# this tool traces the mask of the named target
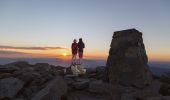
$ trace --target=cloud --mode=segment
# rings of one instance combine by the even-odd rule
[[[29,54],[27,53],[20,52],[12,51],[8,51],[0,50],[0,55],[11,54]]]
[[[0,50],[0,58],[5,58],[3,57],[8,58],[14,58],[18,57],[16,58],[26,57],[30,57],[34,56],[34,55],[30,53],[26,53],[22,52],[12,51]]]
[[[50,55],[40,54],[27,53],[23,52],[13,51],[4,50],[0,50],[0,58],[5,58],[3,57],[8,58],[32,58],[43,57],[47,58],[45,57],[52,57]]]
[[[12,46],[8,46],[0,45],[0,57],[16,58],[23,57],[32,57],[30,58],[35,57],[57,57],[63,52],[67,51],[68,49],[69,48],[57,47],[22,47]],[[57,50],[59,51],[56,51]]]
[[[58,47],[20,47],[12,46],[8,46],[0,45],[0,49],[16,49],[29,50],[42,50],[55,49],[66,49],[68,48]]]

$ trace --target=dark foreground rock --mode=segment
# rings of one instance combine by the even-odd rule
[[[104,68],[105,67],[97,67],[96,69],[81,76],[77,76],[69,74],[64,75],[64,76],[60,74],[52,74],[54,73],[58,73],[58,70],[62,71],[61,70],[60,68],[55,70],[55,71],[50,72],[51,68],[56,69],[47,65],[47,68],[40,68],[39,67],[37,71],[37,68],[32,66],[23,68],[19,70],[10,73],[10,77],[8,77],[0,79],[0,100],[169,100],[168,93],[169,93],[167,89],[168,84],[167,82],[165,88],[161,86],[166,83],[161,83],[159,80],[153,80],[151,84],[142,88],[140,88],[132,86],[123,86],[120,84],[115,84],[103,82],[102,79],[97,77],[99,74],[99,76],[103,75],[103,71],[100,70]],[[163,93],[167,93],[164,96]],[[15,76],[16,77],[11,77],[11,76]],[[163,90],[166,89],[166,92]],[[164,91],[165,92],[160,92],[160,91]]]
[[[48,83],[54,79],[55,79],[56,76],[62,76],[64,67],[50,65],[46,63],[38,63],[34,65],[29,64],[29,63],[21,61],[17,62],[16,62],[0,66],[0,100],[3,99],[7,100],[10,99],[22,100],[23,99],[27,100],[31,100],[38,92],[46,87]],[[62,82],[61,80],[57,80]],[[64,86],[64,83],[63,84]]]
[[[49,83],[46,87],[38,92],[31,100],[61,100],[61,97],[65,94],[67,93],[67,85],[63,78],[59,77],[57,77]]]
[[[170,96],[170,72],[169,72],[165,73],[165,74],[161,76],[160,81],[162,82],[159,92],[161,94],[164,96]]]
[[[16,78],[11,77],[9,78],[5,78],[0,80],[0,98],[14,98],[21,89],[23,88],[24,82]]]

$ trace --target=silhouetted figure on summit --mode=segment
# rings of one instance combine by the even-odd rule
[[[74,39],[71,47],[72,49],[72,63],[76,63],[76,58],[78,50],[78,44],[76,39]]]
[[[79,64],[82,64],[83,54],[83,49],[85,48],[85,44],[83,43],[82,38],[80,38],[78,44],[78,48],[79,60]]]
[[[84,69],[84,67],[82,65],[83,51],[83,50],[85,47],[84,42],[83,44],[82,38],[80,38],[78,44],[75,38],[74,40],[71,47],[72,49],[72,62],[70,67],[73,74],[74,75],[79,76],[77,75],[82,75],[86,73],[86,69]],[[77,61],[76,57],[78,52],[79,56],[79,61]]]

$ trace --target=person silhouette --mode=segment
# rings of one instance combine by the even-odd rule
[[[82,59],[83,61],[83,49],[85,48],[85,44],[83,42],[82,38],[80,38],[78,44],[78,50],[79,60],[79,64],[82,64],[83,63]]]
[[[72,54],[72,64],[75,64],[76,62],[76,58],[78,50],[78,44],[76,39],[74,39],[72,45],[71,44]]]

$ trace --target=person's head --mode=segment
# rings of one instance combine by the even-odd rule
[[[75,43],[78,41],[75,39],[72,41]]]
[[[79,38],[79,42],[82,42],[82,38]]]

